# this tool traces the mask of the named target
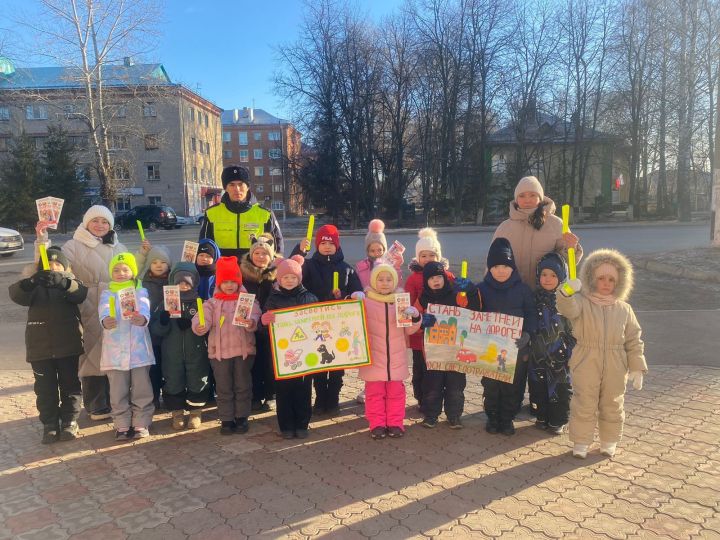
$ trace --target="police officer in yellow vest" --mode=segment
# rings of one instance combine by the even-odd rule
[[[249,172],[245,167],[233,165],[224,168],[221,178],[225,191],[219,203],[210,207],[206,211],[199,237],[211,239],[218,245],[222,256],[236,256],[239,260],[242,255],[248,252],[253,240],[268,231],[275,238],[275,249],[278,254],[283,252],[283,239],[279,225],[273,213],[261,207],[249,188]]]

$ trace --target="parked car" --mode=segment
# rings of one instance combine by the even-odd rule
[[[0,227],[0,256],[7,257],[12,256],[15,252],[24,250],[24,242],[23,238],[18,231],[7,228]]]
[[[161,227],[167,229],[180,228],[182,224],[178,223],[177,217],[175,212],[171,207],[163,205],[141,205],[133,208],[127,212],[121,215],[116,215],[115,220],[115,230],[128,229],[137,229],[137,221],[139,220],[144,228],[153,230]]]
[[[177,223],[176,228],[179,228],[179,226],[186,225],[194,225],[198,223],[194,217],[182,216],[178,215],[177,218]]]

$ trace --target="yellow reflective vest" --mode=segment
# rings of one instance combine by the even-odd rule
[[[212,223],[214,240],[220,249],[238,249],[249,250],[251,243],[251,238],[260,236],[265,230],[265,224],[271,219],[271,213],[257,204],[253,205],[248,211],[239,214],[231,212],[223,202],[206,210],[206,218]]]

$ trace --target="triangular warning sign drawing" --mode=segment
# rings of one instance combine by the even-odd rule
[[[307,339],[306,335],[303,331],[299,325],[294,331],[290,341],[294,342],[303,341]]]

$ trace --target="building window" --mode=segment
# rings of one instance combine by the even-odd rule
[[[282,184],[274,184],[272,187],[272,191],[275,193],[280,193],[283,191],[283,187]]]
[[[210,146],[209,142],[205,142],[205,153],[208,155],[210,155]]]
[[[159,149],[159,142],[157,134],[146,134],[144,137],[145,150],[155,150]]]
[[[67,104],[63,107],[65,118],[68,119],[79,118],[80,114],[78,113],[78,109],[75,104]]]
[[[271,204],[271,210],[274,211],[280,211],[284,210],[284,203],[281,201],[273,201]]]
[[[26,105],[26,120],[48,120],[48,110],[46,105],[38,104],[32,105]]]
[[[196,152],[196,140],[193,136],[193,138],[191,138],[191,148],[192,152]]]
[[[188,107],[188,117],[190,121],[194,121],[195,117],[195,112],[193,108],[192,107]]]
[[[148,196],[148,200],[150,205],[160,205],[162,201],[162,197],[160,196]]]
[[[206,112],[205,117],[205,122],[204,122],[206,129],[209,125],[209,116]]]
[[[271,141],[280,141],[281,139],[281,133],[279,132],[269,132],[268,135],[268,140]]]
[[[160,163],[150,163],[146,164],[147,174],[147,181],[160,181]]]
[[[205,182],[206,178],[206,171],[204,168],[200,170],[201,176],[201,181],[204,182]]]
[[[256,177],[260,177],[264,176],[264,168],[262,167],[255,167],[254,169],[254,173]]]
[[[42,136],[40,137],[34,137],[35,146],[37,150],[43,150],[45,144],[47,140],[47,137]]]
[[[257,193],[263,193],[264,191],[264,186],[261,184],[259,184],[254,187],[256,188],[254,188]]]
[[[115,203],[117,212],[118,211],[128,211],[131,209],[131,205],[130,198],[128,197],[124,197],[116,199],[116,203]]]
[[[247,132],[238,132],[238,141],[239,145],[243,145],[244,146],[248,144],[248,136]]]
[[[10,112],[9,107],[5,106],[0,106],[0,121],[9,121],[10,119]]]
[[[71,135],[67,137],[69,142],[75,149],[87,149],[88,145],[88,137],[85,135]]]
[[[199,153],[203,154],[204,152],[204,148],[205,146],[203,141],[202,140],[198,140],[199,148]]]
[[[117,165],[113,167],[112,174],[113,179],[120,180],[130,180],[130,173],[129,169],[125,166],[121,165]]]
[[[258,160],[263,159],[263,150],[261,149],[254,149],[253,152],[253,156],[255,160]]]
[[[232,133],[227,131],[224,131],[223,134],[223,141],[224,143],[228,143],[232,141],[231,140]]]
[[[282,156],[282,151],[279,149],[272,149],[268,150],[268,157],[271,159],[280,159]]]
[[[197,167],[194,166],[192,169],[192,179],[193,181],[197,181]]]
[[[270,167],[269,170],[269,175],[272,176],[281,176],[282,174],[282,169],[278,167]]]
[[[253,135],[254,141],[261,141],[262,139],[262,133],[260,132],[254,132]]]
[[[233,156],[232,150],[223,150],[223,158],[226,159],[232,159],[232,154]]]
[[[110,150],[127,149],[127,136],[120,134],[110,134]]]
[[[155,117],[157,116],[155,103],[149,102],[144,104],[143,109],[143,116],[148,117]]]
[[[249,151],[247,150],[241,150],[243,149],[239,150],[239,161],[242,162],[248,162],[249,160]]]

